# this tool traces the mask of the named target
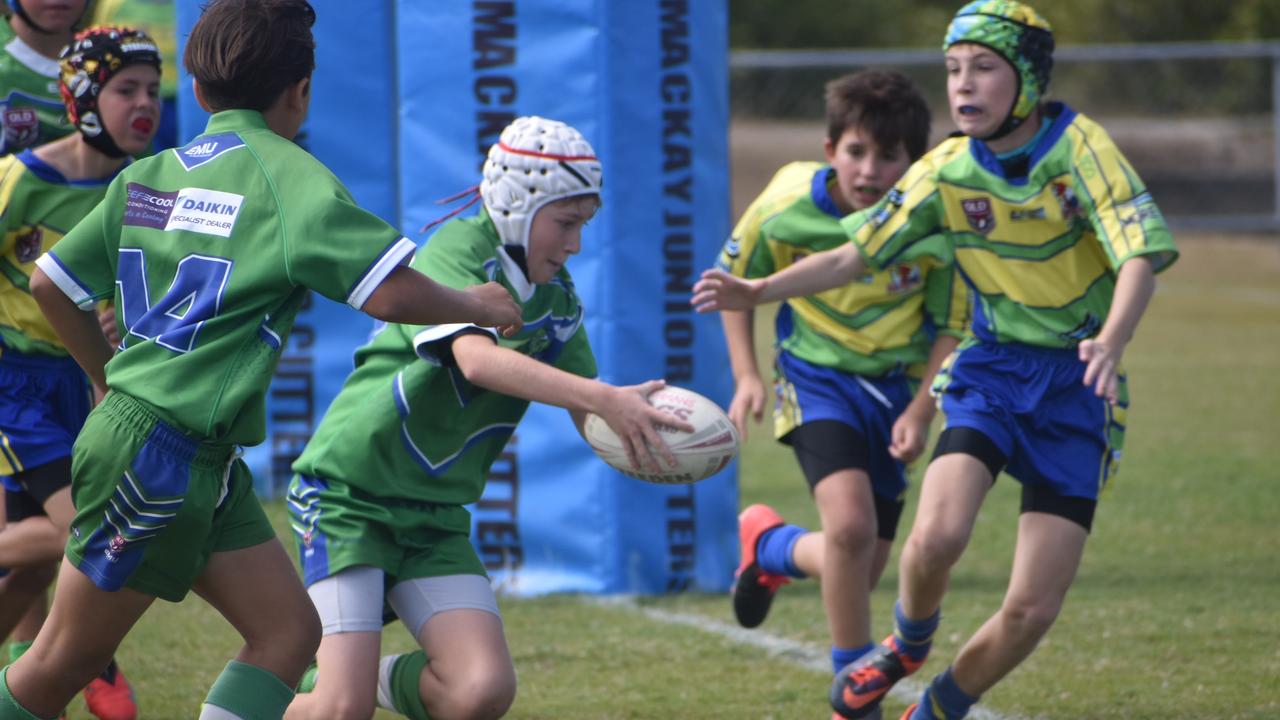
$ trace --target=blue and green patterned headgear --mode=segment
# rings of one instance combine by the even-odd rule
[[[1010,113],[997,131],[984,140],[993,140],[1008,134],[1030,116],[1039,103],[1048,85],[1053,62],[1054,41],[1049,23],[1032,8],[1014,0],[974,0],[960,9],[948,28],[943,46],[944,51],[959,43],[973,43],[987,47],[1012,65],[1019,80],[1019,89]]]

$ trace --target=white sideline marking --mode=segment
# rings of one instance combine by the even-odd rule
[[[670,625],[681,625],[717,635],[734,643],[764,650],[770,656],[812,671],[831,675],[831,662],[828,650],[819,646],[774,635],[758,630],[750,630],[702,615],[675,612],[639,605],[631,595],[614,596],[582,596],[585,601],[601,606],[622,608],[636,611],[655,621]],[[925,688],[925,683],[907,677],[892,688],[888,694],[904,704],[916,702]],[[977,704],[966,717],[976,720],[1022,720],[1017,716],[1005,715]]]

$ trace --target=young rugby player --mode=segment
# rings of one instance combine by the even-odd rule
[[[520,314],[506,289],[493,283],[455,292],[403,266],[415,245],[353,202],[345,187],[317,161],[291,141],[307,114],[314,61],[313,8],[304,0],[214,0],[190,33],[185,56],[197,99],[212,113],[206,132],[189,145],[135,163],[117,175],[100,204],[36,264],[31,290],[64,345],[106,397],[90,414],[72,450],[73,496],[76,512],[49,617],[31,649],[0,674],[0,718],[51,718],[107,663],[122,639],[157,597],[179,602],[192,588],[233,624],[246,643],[210,689],[200,718],[280,718],[319,642],[320,624],[296,574],[253,494],[251,477],[235,448],[263,440],[266,389],[297,312],[311,290],[390,322],[466,322],[515,330]],[[114,296],[122,344],[114,352],[88,308]]]
[[[73,133],[75,129],[68,120],[59,88],[58,58],[61,51],[72,40],[72,30],[85,13],[88,0],[8,0],[7,11],[0,25],[0,158]],[[9,621],[0,622],[10,631],[10,660],[28,648],[45,617],[44,583],[25,570],[18,577],[0,582],[9,586],[6,591],[16,602],[2,611],[6,616],[13,607],[23,606],[30,608],[16,625]],[[20,491],[20,486],[10,480],[4,485],[11,490]],[[31,603],[24,605],[17,595],[31,597]]]
[[[621,388],[595,380],[596,364],[583,325],[583,309],[565,265],[580,250],[582,230],[601,204],[602,167],[589,143],[571,126],[538,117],[521,117],[506,128],[488,154],[478,194],[484,206],[477,216],[452,220],[431,238],[412,265],[448,286],[462,288],[495,279],[509,289],[522,306],[524,329],[509,339],[466,323],[387,325],[356,354],[356,367],[296,464],[288,500],[308,591],[319,611],[324,631],[313,690],[298,695],[286,716],[293,719],[369,718],[378,705],[415,719],[492,718],[503,715],[515,697],[516,681],[494,593],[469,537],[472,523],[465,505],[479,501],[489,472],[532,400],[568,409],[580,431],[588,411],[600,415],[626,444],[632,461],[656,470],[659,459],[674,463],[654,424],[693,429],[650,406],[645,398],[663,384],[661,380]],[[401,620],[423,650],[379,659],[384,601]],[[362,429],[359,442],[350,441],[352,427]]]
[[[159,121],[158,91],[160,55],[148,36],[126,28],[93,28],[77,34],[61,60],[60,82],[69,119],[79,131],[65,138],[0,159],[0,260],[6,272],[0,279],[0,438],[5,442],[0,471],[13,486],[4,493],[7,525],[0,535],[0,566],[13,569],[0,591],[0,636],[10,633],[20,615],[33,606],[43,616],[44,594],[62,557],[74,511],[71,495],[71,448],[90,408],[89,382],[38,309],[27,282],[39,255],[49,249],[102,199],[112,178],[128,163],[128,157],[146,149]],[[130,688],[114,661],[84,689],[89,711],[102,720],[131,720],[138,713]],[[16,640],[10,644],[10,663],[32,643]]]
[[[839,716],[861,717],[871,713],[894,683],[919,668],[927,656],[952,568],[967,545],[979,508],[999,472],[1004,469],[1024,486],[1016,552],[1007,595],[1001,608],[967,641],[950,667],[934,679],[909,718],[962,718],[979,697],[1027,657],[1052,626],[1078,568],[1102,487],[1117,472],[1129,398],[1120,359],[1154,290],[1154,276],[1178,256],[1163,217],[1136,173],[1100,126],[1061,102],[1042,102],[1051,71],[1053,42],[1049,24],[1030,7],[1011,0],[977,0],[960,9],[944,39],[950,112],[962,134],[944,142],[915,164],[882,202],[842,221],[853,243],[801,261],[782,273],[760,280],[742,280],[710,270],[695,288],[694,302],[705,310],[750,307],[758,302],[811,293],[904,260],[929,256],[955,264],[976,295],[974,333],[949,360],[933,385],[947,422],[925,476],[915,524],[903,550],[894,633],[874,651],[842,670],[832,687],[832,703]]]
[[[885,567],[903,506],[906,482],[903,466],[922,453],[934,409],[928,386],[945,357],[955,349],[968,323],[967,290],[950,265],[927,257],[894,265],[860,282],[782,303],[777,319],[775,436],[793,447],[823,521],[820,534],[786,523],[767,505],[751,505],[740,516],[742,561],[734,591],[734,612],[740,624],[752,628],[762,623],[778,587],[793,578],[820,577],[831,640],[834,672],[871,650],[869,595]],[[927,148],[930,120],[927,104],[907,78],[894,72],[867,71],[835,79],[826,87],[826,163],[800,162],[785,165],[748,209],[721,254],[718,266],[738,277],[766,277],[805,256],[848,243],[839,218],[875,204]],[[745,437],[749,415],[761,419],[766,393],[755,361],[752,310],[722,312],[737,389],[728,412]]]
[[[75,129],[67,118],[59,87],[59,54],[71,42],[73,29],[85,14],[88,0],[7,0],[10,12],[0,24],[0,150],[0,157],[71,134]]]

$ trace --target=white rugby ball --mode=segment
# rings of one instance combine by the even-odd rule
[[[584,436],[597,455],[612,467],[631,477],[658,484],[688,484],[704,479],[720,471],[736,456],[740,443],[738,432],[726,413],[714,402],[695,392],[675,386],[667,386],[649,395],[651,405],[693,426],[695,430],[691,433],[664,427],[658,429],[660,435],[671,449],[676,461],[674,469],[659,458],[663,471],[657,474],[645,467],[636,468],[632,466],[618,437],[603,419],[594,414],[588,414],[584,426]]]

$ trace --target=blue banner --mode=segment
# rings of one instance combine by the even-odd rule
[[[316,93],[303,142],[350,187],[358,200],[424,243],[417,229],[448,211],[434,202],[478,183],[484,154],[513,117],[535,114],[569,122],[593,142],[605,170],[604,206],[584,235],[582,252],[569,265],[586,308],[586,324],[604,381],[626,385],[663,377],[726,405],[733,392],[718,319],[693,314],[687,299],[700,268],[709,267],[729,229],[727,54],[727,8],[725,2],[579,0],[368,3],[352,14],[350,6],[318,0]],[[492,471],[484,498],[473,508],[475,544],[495,580],[511,593],[534,594],[557,591],[644,593],[727,589],[736,560],[736,466],[693,486],[657,486],[624,477],[593,456],[562,409],[534,405]],[[270,440],[248,456],[263,494],[276,493],[288,477],[287,466],[350,369],[351,352],[369,330],[369,322],[334,304],[318,299],[302,316],[272,392]],[[204,128],[187,90],[182,113],[184,138]],[[193,24],[196,0],[180,0],[180,27]]]

